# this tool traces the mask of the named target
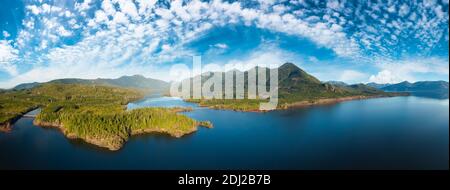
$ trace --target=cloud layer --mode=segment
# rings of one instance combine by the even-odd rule
[[[279,1],[197,1],[113,0],[94,1],[88,0],[70,1],[38,1],[26,2],[22,29],[13,40],[0,40],[0,51],[2,58],[0,69],[11,76],[10,80],[1,82],[2,86],[11,86],[19,82],[49,80],[54,78],[71,77],[93,78],[98,77],[115,77],[122,74],[155,73],[161,64],[175,63],[192,55],[197,55],[212,51],[198,52],[185,46],[194,40],[206,34],[213,28],[241,25],[293,36],[311,41],[318,47],[329,49],[338,57],[374,64],[378,64],[381,72],[372,76],[370,81],[398,81],[388,77],[390,69],[387,65],[394,67],[406,67],[411,65],[402,65],[411,55],[428,58],[435,51],[448,51],[448,46],[442,45],[448,42],[448,1],[435,0],[419,1],[377,1],[306,1],[301,0]],[[353,81],[357,78],[363,80],[364,76],[360,71],[348,70],[344,71],[340,80]],[[209,47],[223,51],[230,49],[226,43],[214,43]],[[398,74],[399,80],[411,79],[412,70],[403,74]],[[426,72],[437,72],[433,68]],[[448,58],[446,70],[448,76]]]

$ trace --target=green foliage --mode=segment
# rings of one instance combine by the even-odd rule
[[[86,139],[98,139],[106,141],[111,144],[120,144],[127,140],[130,135],[135,133],[150,132],[163,132],[175,136],[179,136],[194,131],[200,123],[184,115],[176,113],[182,111],[190,111],[182,108],[145,108],[130,110],[126,111],[126,104],[131,101],[144,97],[142,93],[136,90],[94,85],[78,84],[44,84],[31,89],[5,92],[0,95],[0,117],[2,122],[9,122],[11,118],[19,116],[36,107],[42,107],[41,111],[35,119],[35,123],[42,125],[61,126],[66,134]]]

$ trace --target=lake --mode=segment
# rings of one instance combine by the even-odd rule
[[[198,120],[209,120],[215,125],[213,129],[201,128],[196,132],[178,139],[163,135],[151,134],[132,137],[121,150],[113,152],[76,140],[68,140],[57,129],[37,127],[32,124],[32,118],[21,118],[14,125],[11,133],[0,133],[0,169],[442,169],[447,170],[449,166],[449,100],[410,96],[405,97],[382,98],[344,102],[332,105],[316,106],[292,110],[274,111],[266,113],[251,113],[201,108],[191,103],[187,103],[175,98],[163,97],[152,97],[128,104],[129,109],[148,106],[189,106],[194,108],[193,112],[182,113]]]

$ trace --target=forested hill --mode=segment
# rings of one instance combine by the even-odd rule
[[[278,106],[279,108],[288,107],[292,104],[300,102],[305,102],[313,104],[322,100],[327,99],[327,101],[331,101],[344,98],[347,99],[353,99],[374,97],[387,96],[395,96],[401,94],[386,92],[363,84],[345,85],[338,85],[322,82],[316,78],[292,63],[286,63],[277,68],[273,68],[278,70],[278,93],[279,101]],[[211,100],[205,99],[188,99],[188,101],[199,103],[200,105],[217,108],[230,109],[245,111],[251,110],[253,111],[258,109],[259,102],[264,100],[255,100],[247,99],[247,94],[245,94],[245,100],[227,100],[215,99]],[[244,92],[247,92],[248,88],[248,79],[249,71],[255,71],[257,74],[259,69],[266,69],[266,73],[269,68],[256,67],[244,72],[235,70],[227,72],[234,72],[236,76],[239,75],[244,75]],[[201,81],[205,81],[212,77],[212,73],[205,73],[200,76],[196,76],[195,78],[201,77]],[[216,72],[215,74],[225,76],[226,73]],[[233,81],[234,84],[233,89],[237,87],[236,81]],[[270,84],[268,76],[267,78],[266,84]],[[193,78],[189,78],[188,80],[193,80]]]
[[[409,81],[405,81],[400,83],[394,84],[381,84],[371,83],[367,84],[370,85],[380,89],[384,91],[395,92],[408,92],[415,96],[420,96],[434,98],[443,99],[447,99],[449,96],[449,83],[446,81],[420,81],[412,83],[408,82]]]
[[[145,77],[141,75],[134,75],[132,76],[123,76],[119,78],[115,79],[101,79],[103,78],[95,79],[84,79],[72,78],[58,79],[47,82],[46,83],[50,83],[57,84],[88,84],[97,85],[118,87],[133,88],[141,90],[148,92],[160,93],[164,93],[168,91],[170,84],[164,81]],[[32,83],[26,83],[20,84],[13,88],[13,90],[17,90],[30,89],[45,83],[43,83],[34,82]]]

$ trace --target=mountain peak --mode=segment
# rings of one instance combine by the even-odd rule
[[[279,67],[278,72],[280,81],[290,81],[296,83],[313,83],[318,84],[322,83],[319,80],[312,76],[307,73],[294,64],[289,62],[287,62]]]
[[[134,74],[136,75],[132,75],[129,77],[140,78],[146,78],[144,76],[139,74]]]
[[[279,69],[283,69],[296,70],[300,70],[300,68],[296,65],[290,62],[286,62],[288,63],[285,63],[279,67]]]
[[[118,79],[146,79],[143,75],[137,74],[133,75],[127,75],[119,77]]]

